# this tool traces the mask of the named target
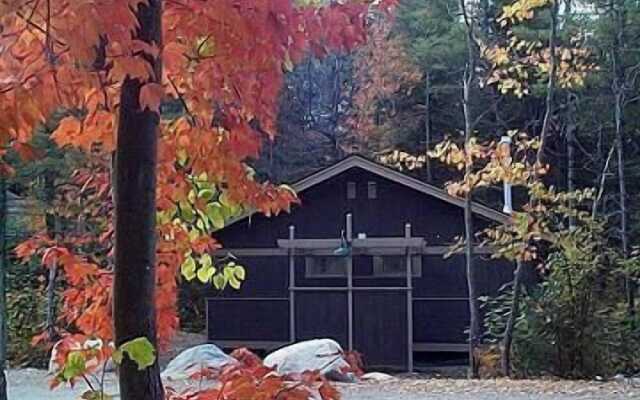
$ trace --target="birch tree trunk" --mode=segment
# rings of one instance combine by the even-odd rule
[[[425,73],[425,122],[425,163],[427,179],[427,182],[432,183],[433,179],[431,165],[431,158],[429,157],[429,153],[431,149],[431,90],[430,75],[427,70]]]
[[[159,115],[149,110],[142,111],[139,101],[141,87],[146,83],[136,79],[126,78],[121,89],[119,123],[117,133],[117,145],[115,162],[115,271],[113,293],[116,346],[136,338],[145,337],[152,343],[156,345],[156,313],[155,309],[156,263],[155,257],[156,233],[156,176]],[[157,360],[150,368],[139,371],[137,365],[126,358],[120,367],[119,379],[121,400],[162,400],[164,396]],[[141,4],[136,13],[139,25],[136,35],[137,39],[161,47],[162,32],[161,28],[162,0],[148,0],[147,4]],[[155,74],[154,81],[159,82],[162,76],[160,59],[149,59]]]

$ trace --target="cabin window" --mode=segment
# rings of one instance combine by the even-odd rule
[[[356,191],[356,183],[354,182],[347,182],[347,199],[353,200],[351,199],[356,199],[357,194]]]
[[[406,256],[373,256],[373,272],[375,277],[406,277]],[[422,277],[422,258],[419,254],[412,256],[412,277]]]
[[[347,277],[347,267],[348,257],[334,256],[309,256],[305,258],[305,276],[308,278],[322,278],[343,277]]]
[[[369,181],[368,184],[368,199],[376,199],[377,197],[377,186],[376,182],[372,181]]]

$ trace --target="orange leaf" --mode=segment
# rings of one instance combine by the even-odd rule
[[[28,161],[32,161],[38,159],[41,155],[39,151],[29,144],[17,142],[13,144],[14,150],[18,153],[23,160]]]
[[[155,83],[147,83],[141,88],[139,100],[140,102],[140,106],[143,111],[148,109],[154,112],[159,112],[161,102],[163,98],[164,94],[164,89],[161,84]]]
[[[81,122],[74,117],[68,116],[61,120],[59,126],[51,136],[52,140],[60,147],[64,147],[66,145],[72,144],[74,140],[77,135],[81,130]]]

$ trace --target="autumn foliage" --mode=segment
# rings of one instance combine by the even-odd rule
[[[195,390],[179,390],[172,388],[167,388],[166,400],[216,400],[220,399],[231,400],[258,399],[305,400],[311,398],[323,400],[336,400],[340,398],[338,391],[331,385],[324,376],[317,371],[307,371],[300,374],[280,375],[272,368],[265,366],[260,358],[246,349],[238,349],[231,354],[240,362],[219,369],[209,368],[200,371],[190,378],[199,381],[201,389]]]
[[[0,173],[12,172],[2,157],[13,150],[29,161],[37,157],[37,150],[29,143],[34,129],[57,113],[63,115],[51,136],[58,146],[81,149],[88,155],[86,167],[76,172],[56,193],[55,214],[73,221],[74,229],[53,233],[44,231],[17,247],[17,254],[24,259],[39,257],[44,267],[62,270],[66,283],[60,324],[69,332],[109,342],[113,339],[111,287],[113,278],[113,214],[110,157],[117,145],[114,138],[119,114],[119,93],[126,78],[147,82],[140,91],[139,106],[161,114],[157,177],[157,322],[159,339],[166,344],[179,325],[175,307],[178,275],[221,286],[235,285],[245,277],[240,266],[220,265],[208,254],[220,245],[212,236],[225,222],[249,209],[271,215],[287,209],[297,199],[291,189],[257,181],[245,161],[258,156],[262,142],[275,136],[279,91],[285,72],[310,52],[319,57],[331,51],[348,51],[365,41],[369,3],[364,1],[315,7],[296,7],[292,0],[169,0],[164,2],[162,43],[149,43],[134,39],[138,24],[135,11],[146,0],[0,0]],[[162,112],[165,104],[179,104],[180,111],[174,116]],[[163,65],[161,78],[151,67],[150,60],[161,60]],[[388,11],[395,1],[376,2],[380,9]],[[276,387],[265,369],[263,385]]]

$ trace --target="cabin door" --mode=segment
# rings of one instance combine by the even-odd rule
[[[407,305],[406,291],[399,291],[381,290],[377,291],[355,291],[353,295],[354,299],[354,349],[363,355],[368,368],[383,368],[406,369],[408,364]]]

